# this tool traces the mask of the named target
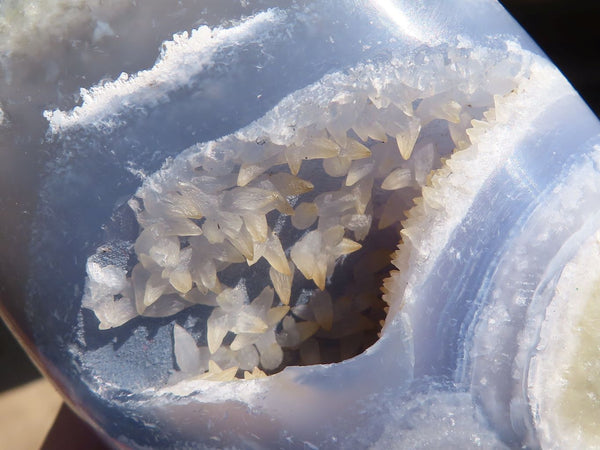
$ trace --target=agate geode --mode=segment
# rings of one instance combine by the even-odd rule
[[[564,79],[495,2],[379,2],[320,2],[260,5],[246,2],[205,6],[190,0],[167,13],[160,2],[141,5],[65,2],[65,27],[57,28],[51,14],[33,26],[36,9],[17,14],[18,4],[3,5],[4,46],[0,128],[10,149],[24,148],[25,118],[32,117],[44,163],[31,234],[26,299],[19,325],[35,346],[31,349],[84,415],[124,445],[272,448],[411,448],[598,445],[597,296],[600,247],[598,241],[600,193],[598,122]],[[33,105],[19,107],[10,92],[32,93]],[[33,27],[50,41],[32,41],[25,32]],[[156,30],[127,26],[150,18]],[[32,77],[41,64],[45,79]],[[72,47],[48,44],[71,41]]]

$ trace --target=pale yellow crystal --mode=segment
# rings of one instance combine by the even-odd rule
[[[331,330],[333,323],[333,306],[331,296],[326,292],[316,292],[310,300],[309,304],[315,317],[316,321],[320,327],[326,330]]]
[[[271,267],[269,271],[269,276],[274,288],[278,295],[280,300],[284,305],[288,305],[290,301],[291,291],[293,280],[293,268],[294,267],[289,267],[289,274],[285,274]],[[291,262],[288,264],[291,266]]]
[[[318,207],[313,203],[303,202],[298,205],[295,210],[295,214],[291,218],[292,225],[296,228],[302,230],[307,228],[311,226],[316,220],[318,216]]]
[[[401,168],[395,170],[388,175],[384,180],[381,185],[382,189],[387,190],[397,190],[406,187],[410,186],[412,183],[412,174],[410,169],[405,169]]]

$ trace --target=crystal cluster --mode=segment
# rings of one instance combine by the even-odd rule
[[[88,279],[83,305],[95,312],[103,329],[119,326],[137,316],[169,316],[189,306],[200,304],[210,308],[204,335],[199,339],[178,325],[173,329],[176,363],[185,376],[211,380],[262,377],[290,364],[310,364],[339,361],[356,355],[373,343],[388,311],[385,279],[389,274],[392,249],[400,240],[401,222],[415,202],[423,209],[440,207],[431,191],[430,172],[441,167],[452,152],[469,148],[472,136],[485,131],[486,122],[494,119],[494,105],[513,90],[526,74],[519,53],[488,50],[484,59],[467,46],[456,49],[442,47],[413,55],[419,69],[394,58],[384,64],[364,64],[334,75],[289,96],[263,118],[232,135],[188,149],[147,180],[130,201],[142,231],[133,246],[135,266],[103,264],[97,254],[88,259]]]

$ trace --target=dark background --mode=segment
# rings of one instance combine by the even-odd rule
[[[597,115],[600,116],[600,2],[599,0],[499,0],[503,5],[533,38],[571,83]]]
[[[600,116],[600,0],[500,0],[505,7],[529,33],[550,58],[562,71],[596,114]],[[0,322],[0,392],[6,390],[37,378],[39,374],[1,321]]]

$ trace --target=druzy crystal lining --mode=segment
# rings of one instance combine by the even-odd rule
[[[329,74],[320,81],[285,98],[267,115],[235,134],[190,148],[146,180],[129,203],[142,230],[132,247],[132,264],[106,264],[105,249],[90,257],[87,264],[88,280],[82,306],[94,311],[103,329],[120,326],[138,315],[166,317],[193,305],[204,305],[206,319],[200,332],[174,325],[174,354],[180,372],[174,379],[194,377],[213,381],[261,377],[291,365],[341,361],[361,352],[375,341],[390,305],[399,308],[397,297],[388,294],[390,284],[385,282],[407,211],[416,203],[423,209],[439,209],[430,175],[454,152],[467,152],[472,143],[496,118],[495,106],[513,93],[528,73],[523,54],[517,51],[472,49],[466,43],[460,48],[439,47],[382,62],[359,65],[342,73]]]

